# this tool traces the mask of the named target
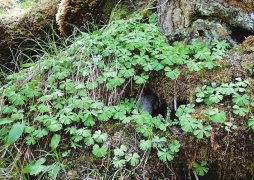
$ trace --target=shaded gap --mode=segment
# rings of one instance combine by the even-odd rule
[[[243,42],[245,39],[246,38],[251,35],[254,35],[254,33],[251,33],[253,32],[247,30],[240,27],[233,27],[231,28],[232,32],[231,35],[230,33],[231,38],[239,44]]]

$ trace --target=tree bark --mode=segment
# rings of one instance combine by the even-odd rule
[[[254,1],[250,0],[181,0],[158,0],[158,22],[161,28],[163,33],[170,39],[174,40],[174,38],[182,39],[199,37],[204,35],[211,38],[226,39],[230,42],[234,44],[235,43],[243,42],[244,38],[254,33]]]

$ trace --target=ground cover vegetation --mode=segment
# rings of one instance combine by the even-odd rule
[[[199,140],[212,138],[214,131],[232,133],[240,125],[246,127],[246,130],[254,130],[253,101],[250,90],[250,82],[246,79],[237,78],[231,83],[211,83],[196,89],[196,103],[179,106],[173,120],[170,115],[170,107],[168,107],[168,115],[164,118],[160,116],[153,117],[142,108],[137,102],[138,96],[132,96],[131,89],[142,89],[149,79],[151,72],[163,72],[165,76],[172,80],[176,80],[180,74],[184,74],[183,69],[192,72],[211,69],[221,66],[220,61],[225,54],[229,45],[224,41],[212,40],[208,42],[193,41],[192,43],[174,42],[171,46],[162,35],[160,29],[157,25],[156,14],[146,17],[136,14],[127,19],[113,21],[101,29],[88,33],[84,33],[73,39],[73,44],[55,54],[45,54],[36,62],[27,64],[18,72],[7,76],[4,81],[5,85],[0,88],[0,119],[0,150],[1,154],[0,167],[0,177],[9,178],[13,177],[28,178],[35,177],[39,178],[76,177],[78,172],[71,171],[70,161],[74,151],[86,153],[87,168],[78,174],[87,177],[96,177],[113,178],[138,176],[143,177],[141,170],[152,158],[156,158],[165,163],[172,161],[181,149],[181,135],[186,135]],[[202,161],[192,162],[189,166],[201,177],[209,171],[206,158]],[[122,139],[121,128],[127,132],[129,138]]]

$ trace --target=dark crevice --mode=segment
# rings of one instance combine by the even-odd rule
[[[155,117],[159,115],[162,115],[164,119],[165,117],[166,119],[167,113],[167,105],[165,100],[159,100],[159,104],[158,108],[153,110],[152,116]]]
[[[240,44],[241,43],[246,39],[244,38],[246,38],[251,35],[254,35],[254,33],[245,29],[244,29],[240,27],[231,27],[232,33],[230,35],[233,40]]]
[[[157,98],[159,97],[149,89],[148,88],[144,90],[140,98],[140,101],[145,111],[146,111],[154,117],[160,115],[164,118],[166,118],[167,114],[167,105],[165,100]]]

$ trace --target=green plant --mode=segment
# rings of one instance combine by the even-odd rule
[[[252,115],[248,121],[248,125],[253,131],[254,129],[254,116],[253,117]]]
[[[121,145],[120,148],[118,148],[114,149],[114,151],[113,164],[115,168],[121,168],[127,164],[125,163],[128,163],[129,162],[131,166],[135,166],[139,163],[140,159],[140,156],[136,153],[127,153],[128,149],[125,145]]]
[[[45,158],[41,158],[36,161],[26,165],[24,169],[24,173],[32,175],[38,175],[42,173],[47,173],[49,177],[49,178],[56,179],[57,176],[61,168],[57,165],[56,164],[50,165],[45,165],[43,164],[47,161],[46,160]]]
[[[206,166],[206,161],[202,161],[200,164],[196,162],[194,162],[193,167],[197,173],[197,175],[202,176],[203,176],[208,172],[209,168],[207,167]]]
[[[62,158],[68,157],[68,151],[62,149],[62,145],[91,152],[94,159],[99,160],[108,157],[107,167],[111,165],[117,168],[136,166],[141,162],[141,155],[152,149],[156,151],[158,158],[162,161],[171,161],[179,150],[181,145],[179,140],[168,135],[168,129],[172,124],[171,120],[152,116],[141,108],[136,106],[134,99],[127,99],[123,100],[122,89],[134,82],[136,87],[141,87],[149,80],[152,71],[161,71],[173,81],[183,74],[182,69],[186,68],[190,71],[197,71],[203,69],[210,69],[219,65],[219,61],[226,49],[227,43],[214,40],[210,43],[202,42],[195,42],[188,45],[178,41],[169,45],[157,27],[155,15],[150,16],[148,22],[144,21],[140,15],[133,15],[130,19],[113,21],[101,29],[89,34],[84,32],[78,37],[74,37],[73,44],[62,50],[58,48],[56,43],[52,43],[47,49],[42,46],[42,50],[45,54],[39,61],[25,67],[20,71],[5,78],[5,85],[0,88],[1,101],[0,122],[0,141],[10,145],[15,145],[24,148],[21,144],[25,142],[26,146],[38,149],[45,148],[53,154],[44,158],[35,157],[36,161],[29,162],[25,169],[25,174],[36,175],[43,173],[56,172],[64,168],[62,164]],[[176,114],[178,118],[173,122],[180,125],[184,132],[193,134],[200,139],[211,136],[212,126],[206,121],[191,116],[195,112],[194,105],[179,106]],[[135,150],[130,150],[129,146],[121,144],[116,149],[112,143],[112,132],[108,131],[113,124],[131,128],[138,136]],[[201,88],[200,93],[197,89],[199,101],[211,104],[220,102],[227,91],[214,85]],[[237,105],[242,108],[251,98],[242,94],[245,89],[247,82],[239,81],[233,85],[234,92],[240,92],[241,100],[234,100]],[[207,113],[207,118],[213,122],[225,121],[225,114],[220,110],[220,116],[211,111]],[[45,165],[52,160],[56,162],[56,166]],[[110,155],[113,150],[115,155]]]
[[[217,83],[212,83],[211,86],[207,86],[199,87],[196,90],[196,95],[197,97],[196,102],[200,103],[203,102],[207,105],[210,105],[220,103],[223,99],[227,97],[232,96],[232,108],[233,106],[232,112],[236,115],[242,116],[246,116],[247,113],[249,113],[251,104],[250,96],[247,94],[246,90],[248,87],[249,82],[245,80],[244,81],[240,78],[236,78],[236,83],[224,83],[220,85],[215,84]],[[208,118],[214,122],[224,122],[226,119],[226,112],[224,111],[219,112],[218,108],[213,108],[208,111],[207,110],[207,114],[211,116]]]
[[[248,94],[247,90],[249,82],[240,78],[236,78],[236,83],[223,83],[219,85],[215,83],[211,83],[211,85],[205,85],[202,87],[196,87],[196,102],[199,104],[203,103],[208,106],[205,110],[205,115],[201,118],[194,118],[195,110],[195,104],[182,105],[177,109],[176,114],[177,118],[176,123],[181,125],[181,127],[185,132],[189,133],[193,133],[198,139],[202,139],[204,137],[210,137],[213,129],[213,124],[218,123],[222,124],[227,132],[231,132],[237,129],[236,122],[232,122],[228,119],[227,115],[228,111],[232,112],[236,118],[246,116],[250,111],[250,107],[252,106],[252,102]],[[222,100],[232,95],[232,101],[227,101],[227,105],[233,108],[229,110],[226,109],[222,110],[218,108],[221,105],[226,106],[222,102]],[[248,126],[252,128],[252,118],[250,118],[248,122]],[[212,105],[217,107],[212,107]]]
[[[175,153],[179,152],[180,144],[180,142],[176,140],[174,141],[170,144],[168,148],[161,148],[159,149],[157,154],[160,160],[164,161],[162,162],[168,161],[172,161],[174,157],[174,153]]]
[[[92,151],[94,155],[100,158],[104,157],[107,153],[107,147],[104,143],[100,148],[100,146],[96,144],[93,146],[93,150]]]

